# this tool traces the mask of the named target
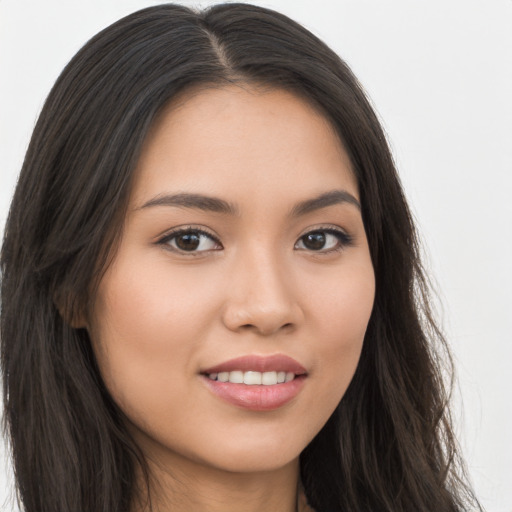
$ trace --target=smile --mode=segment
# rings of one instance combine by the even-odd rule
[[[290,402],[300,393],[307,379],[307,370],[293,358],[280,354],[268,356],[252,355],[229,360],[200,372],[204,383],[212,393],[223,401],[235,406],[252,411],[271,411],[282,407]]]

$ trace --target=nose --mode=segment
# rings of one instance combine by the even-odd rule
[[[262,336],[270,336],[282,331],[292,331],[297,327],[303,317],[295,283],[286,264],[270,253],[263,254],[260,250],[241,258],[231,270],[229,288],[226,292],[228,297],[222,314],[223,323],[229,330],[237,332],[250,331]]]

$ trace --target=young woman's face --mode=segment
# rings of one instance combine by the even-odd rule
[[[328,122],[305,102],[290,93],[232,86],[190,93],[164,111],[148,136],[140,159],[119,248],[100,285],[88,327],[102,375],[114,400],[125,413],[137,442],[150,457],[174,464],[184,463],[237,472],[267,471],[291,464],[327,421],[344,394],[356,369],[374,299],[374,275],[360,210],[358,188],[346,153]]]

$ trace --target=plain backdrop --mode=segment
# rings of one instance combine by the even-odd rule
[[[512,512],[512,316],[512,0],[269,0],[253,2],[287,13],[323,39],[348,62],[365,87],[383,121],[410,202],[422,236],[427,264],[439,292],[441,317],[455,356],[458,378],[453,404],[459,437],[478,496],[489,512]],[[42,103],[62,68],[80,47],[99,30],[128,13],[159,2],[139,0],[0,0],[0,224],[3,230],[10,200],[29,138]],[[13,512],[11,472],[4,446],[0,444],[0,510]],[[185,5],[204,6],[216,2],[184,1]]]

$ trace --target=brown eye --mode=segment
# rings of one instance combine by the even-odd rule
[[[295,249],[317,252],[327,253],[331,251],[341,250],[343,248],[352,244],[352,238],[346,233],[338,229],[328,228],[330,229],[321,229],[309,232],[299,238],[295,245]]]
[[[175,237],[175,243],[178,248],[185,251],[195,251],[199,247],[201,240],[199,235],[195,233],[190,233],[188,234],[183,234]]]
[[[319,250],[323,249],[326,243],[326,234],[322,232],[313,232],[306,235],[302,238],[304,247],[310,250]]]
[[[220,242],[207,232],[201,230],[191,229],[187,229],[172,233],[164,237],[159,243],[159,244],[168,246],[171,249],[177,252],[199,253],[214,250],[222,249]]]

